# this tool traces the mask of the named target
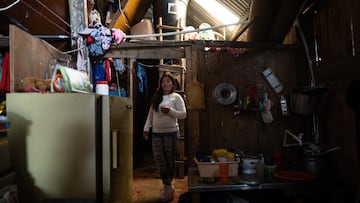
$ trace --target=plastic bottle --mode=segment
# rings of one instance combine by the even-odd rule
[[[263,108],[264,109],[261,113],[261,117],[262,115],[263,120],[265,123],[269,123],[273,122],[274,119],[273,118],[271,111],[270,112],[271,106],[271,102],[268,98],[268,93],[266,92],[264,93]]]

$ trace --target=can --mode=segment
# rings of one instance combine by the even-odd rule
[[[99,94],[105,95],[109,95],[109,89],[108,82],[106,81],[97,81],[96,84],[96,93]]]

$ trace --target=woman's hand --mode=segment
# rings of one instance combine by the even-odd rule
[[[146,140],[150,139],[148,138],[149,132],[147,131],[143,131],[143,138]]]

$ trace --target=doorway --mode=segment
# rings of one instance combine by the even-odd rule
[[[133,188],[133,202],[157,202],[161,192],[162,185],[159,173],[155,162],[153,156],[151,143],[152,141],[150,136],[148,141],[145,141],[142,136],[143,132],[143,127],[145,123],[148,111],[150,107],[151,98],[159,85],[159,79],[164,71],[168,71],[174,74],[179,83],[180,94],[184,95],[183,86],[183,78],[184,68],[177,66],[168,66],[171,68],[167,68],[167,65],[158,65],[160,60],[136,60],[133,65],[134,69],[133,85],[134,99],[134,148],[133,155],[134,159]],[[184,174],[186,170],[182,169],[182,174],[179,178],[179,171],[176,172],[173,183],[175,187],[175,199],[171,202],[178,202],[180,195],[187,192],[188,183]],[[180,126],[180,134],[182,138],[178,141],[184,143],[185,127],[184,123],[179,122]],[[182,149],[180,150],[183,154],[185,153],[184,146],[182,143]],[[183,159],[184,155],[180,156],[177,156]],[[177,163],[184,165],[184,163]]]

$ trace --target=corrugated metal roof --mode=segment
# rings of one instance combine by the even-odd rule
[[[198,28],[201,23],[207,23],[213,26],[223,25],[215,18],[202,7],[194,1],[190,1],[187,12],[187,25],[190,26],[190,25],[196,28]],[[242,20],[247,20],[248,16],[249,16],[250,8],[252,0],[216,0],[221,4],[228,9]],[[231,36],[233,36],[237,29],[230,30],[230,29],[221,28],[213,30],[225,36],[225,40],[230,40]],[[246,31],[236,40],[246,41]],[[240,24],[238,28],[239,28],[243,25]]]
[[[186,23],[187,26],[192,26],[197,29],[203,23],[207,23],[211,26],[218,26],[223,24],[217,20],[212,14],[208,12],[194,0],[190,0],[188,4]],[[243,21],[247,20],[250,12],[250,8],[252,0],[217,0],[217,2],[221,4],[225,7],[229,9],[232,13],[236,15]],[[213,30],[224,36],[225,36],[225,40],[230,40],[232,36],[236,34],[236,32],[240,29],[242,25],[240,24],[232,30],[221,28]],[[153,14],[152,8],[149,8],[144,18],[152,18]],[[245,32],[235,40],[240,41],[246,41],[246,36],[247,32]]]

